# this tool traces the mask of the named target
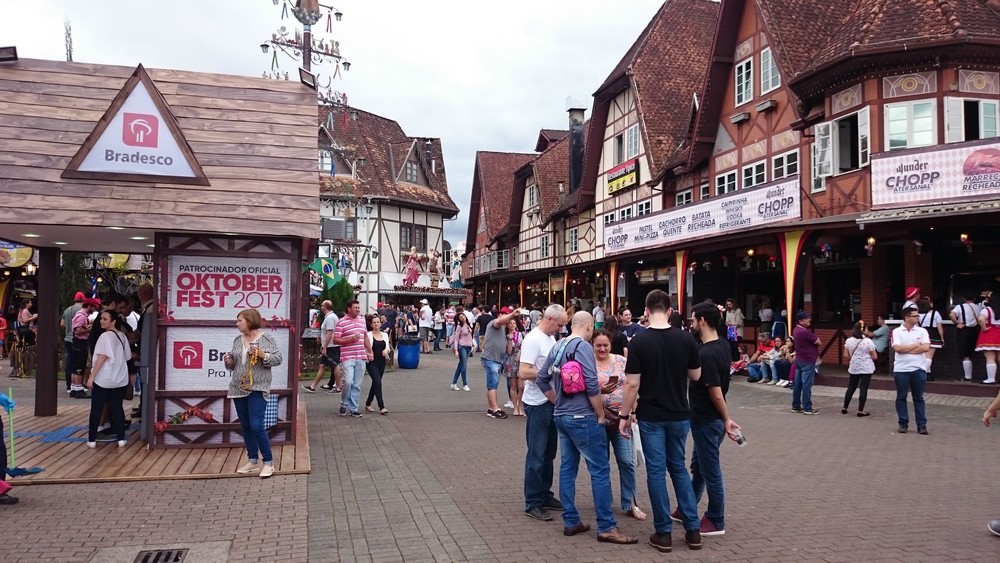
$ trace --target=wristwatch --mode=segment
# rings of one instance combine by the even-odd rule
[[[626,421],[631,419],[631,413],[627,413],[623,414],[620,414],[619,416],[620,420],[626,420]]]

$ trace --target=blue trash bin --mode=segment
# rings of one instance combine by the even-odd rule
[[[397,344],[397,357],[399,367],[403,369],[417,369],[419,364],[420,354],[420,341],[418,336],[405,336],[401,338]]]

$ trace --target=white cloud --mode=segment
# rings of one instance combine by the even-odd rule
[[[566,128],[565,99],[569,95],[590,97],[662,4],[659,0],[600,1],[596,0],[512,0],[505,2],[465,1],[347,0],[335,4],[344,13],[343,22],[333,22],[333,34],[353,68],[332,86],[348,94],[351,105],[397,120],[409,136],[442,137],[451,196],[462,210],[458,220],[446,223],[446,237],[453,245],[465,239],[475,151],[480,150],[531,152],[539,128]],[[271,58],[262,54],[258,45],[281,25],[296,27],[293,17],[281,21],[281,7],[264,0],[35,0],[0,0],[0,44],[17,46],[20,58],[64,59],[63,18],[72,20],[75,61],[247,75],[259,75],[270,67]],[[295,62],[279,54],[279,66],[294,76]],[[326,19],[314,26],[325,36]]]

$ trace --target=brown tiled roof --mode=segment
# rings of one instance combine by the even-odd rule
[[[536,152],[543,152],[555,142],[565,137],[569,134],[569,130],[542,129],[539,134],[536,144],[535,149]]]
[[[846,15],[836,18],[843,8],[811,6],[811,10],[830,10],[829,16],[802,29],[804,17],[786,25],[788,31],[784,35],[794,42],[802,44],[802,66],[793,67],[804,76],[847,58],[904,49],[911,50],[944,42],[953,41],[995,43],[1000,34],[1000,11],[987,0],[853,0]],[[766,0],[770,3],[805,4],[828,4],[804,0]],[[776,6],[772,14],[782,11]],[[810,45],[815,47],[810,54]]]
[[[514,173],[536,156],[532,154],[477,151],[470,205],[470,214],[467,233],[467,251],[471,251],[475,248],[480,216],[480,203],[485,210],[487,239],[491,240],[507,228],[511,210]]]
[[[321,194],[331,196],[342,195],[379,197],[404,206],[424,208],[442,213],[447,217],[454,217],[459,209],[449,195],[440,139],[408,137],[396,121],[354,108],[320,108],[319,123],[326,128],[333,141],[349,155],[356,158],[365,157],[366,165],[357,169],[357,179],[322,175],[321,180]],[[401,166],[415,142],[420,148],[419,160],[430,185],[423,186],[395,180]],[[425,142],[430,140],[435,172],[426,164],[423,153]],[[357,113],[357,120],[352,120],[348,117],[353,110]]]
[[[543,219],[543,224],[547,224],[549,220],[559,207],[559,184],[562,183],[568,192],[569,182],[569,140],[567,136],[552,145],[543,153],[536,158],[533,164],[536,184],[540,199],[540,215]]]
[[[817,49],[835,37],[843,22],[852,12],[858,0],[823,1],[805,0],[759,0],[758,4],[762,18],[782,75],[788,81],[804,70],[812,61]]]

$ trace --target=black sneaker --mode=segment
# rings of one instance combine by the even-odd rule
[[[671,533],[662,533],[664,534],[656,533],[651,534],[648,541],[649,545],[663,553],[668,553],[672,551],[672,538]]]
[[[531,518],[542,521],[551,521],[553,518],[546,509],[540,506],[537,506],[525,512],[526,515]]]
[[[806,409],[808,410],[803,410],[802,413],[806,415],[816,415],[820,414],[820,412],[814,409]]]
[[[311,386],[303,384],[302,388],[309,393],[313,394],[317,391]]]
[[[796,413],[799,414],[803,413],[803,409],[801,408],[799,408],[793,407],[791,410],[792,413]]]
[[[345,407],[341,406],[339,410],[339,415],[342,416],[342,417],[347,415],[348,411],[349,410]]]
[[[929,434],[927,429],[926,426],[918,426],[918,434],[924,435],[928,435]]]
[[[543,502],[542,507],[546,509],[551,509],[561,511],[563,510],[563,505],[557,498],[552,497],[547,499]]]
[[[691,550],[700,550],[702,546],[701,535],[700,530],[697,529],[685,530],[685,541]]]
[[[353,411],[350,415],[354,418],[359,418],[363,417],[362,413],[361,413],[357,411]]]
[[[897,432],[901,434],[906,433],[908,430],[908,425],[901,423],[898,426]]]
[[[0,497],[0,505],[13,505],[19,503],[19,498],[15,497],[8,494],[2,494]]]

